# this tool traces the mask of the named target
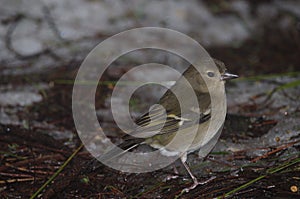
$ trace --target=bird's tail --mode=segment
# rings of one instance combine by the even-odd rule
[[[107,162],[112,161],[112,160],[121,156],[127,152],[132,150],[136,148],[140,145],[143,144],[144,139],[138,138],[134,138],[136,139],[130,139],[123,142],[117,146],[116,146],[107,152],[103,154],[100,155],[94,159],[89,162],[85,167],[83,172],[86,174],[92,172],[93,172],[98,169],[103,168],[104,165],[103,162]]]

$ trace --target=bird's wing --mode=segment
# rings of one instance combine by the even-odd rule
[[[208,92],[203,92],[195,88],[194,92],[195,92],[198,102],[198,107],[192,107],[195,106],[194,102],[191,98],[187,97],[183,98],[184,100],[184,112],[181,112],[181,105],[177,97],[173,94],[173,90],[180,91],[182,95],[187,96],[189,95],[185,93],[187,86],[179,80],[172,88],[166,91],[166,92],[159,101],[157,105],[152,106],[152,109],[137,120],[135,121],[138,127],[129,134],[134,137],[143,138],[147,138],[151,137],[155,135],[163,134],[174,133],[180,128],[186,128],[190,126],[199,122],[207,121],[207,118],[210,118],[210,96]]]
[[[210,114],[208,111],[206,114],[198,113],[200,112],[191,111],[187,113],[181,114],[176,111],[172,111],[168,110],[166,112],[163,106],[157,106],[149,112],[145,114],[136,121],[136,123],[138,126],[135,130],[130,133],[130,136],[134,137],[145,138],[151,137],[155,135],[171,133],[176,132],[179,128],[186,128],[196,123],[202,123],[206,121],[210,118]],[[131,139],[128,136],[127,139]]]

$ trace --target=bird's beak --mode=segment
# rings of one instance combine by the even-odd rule
[[[221,80],[225,81],[223,80],[229,80],[234,79],[240,77],[238,75],[232,74],[226,72],[222,75],[221,76]]]

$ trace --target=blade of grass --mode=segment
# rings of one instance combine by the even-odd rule
[[[295,164],[300,162],[300,158],[298,158],[293,161],[286,163],[283,164],[277,167],[273,168],[267,170],[266,175],[263,175],[256,178],[234,189],[228,192],[221,196],[218,196],[217,199],[220,199],[228,197],[241,190],[244,189],[258,181],[266,177],[267,175],[272,174],[273,174],[282,170]]]
[[[275,93],[282,90],[295,87],[300,86],[300,80],[296,80],[296,81],[289,82],[279,86],[266,93],[267,96],[265,100],[264,99],[265,104],[273,95]]]
[[[76,84],[81,85],[113,85],[113,86],[117,84],[129,86],[132,85],[132,86],[144,84],[144,83],[151,84],[156,84],[159,82],[139,81],[103,81],[98,81],[100,82],[95,81],[91,81],[85,80],[87,81],[77,81]],[[74,85],[75,81],[74,80],[62,79],[58,79],[53,81],[55,82],[53,83],[57,84],[70,85]],[[158,83],[168,86],[172,86],[175,82],[176,81],[163,81]]]
[[[286,73],[274,74],[261,75],[246,77],[241,77],[234,80],[232,81],[246,81],[244,80],[253,81],[257,81],[261,80],[270,79],[278,77],[286,76],[293,77],[300,75],[300,72],[290,72]]]
[[[37,197],[39,193],[43,191],[46,187],[48,185],[56,178],[69,163],[80,150],[82,149],[83,145],[82,143],[72,154],[56,172],[41,186],[30,198],[31,199],[33,199]]]

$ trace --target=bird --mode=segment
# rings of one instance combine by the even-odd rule
[[[222,125],[216,129],[212,128],[209,132],[208,127],[212,121],[211,92],[224,92],[224,85],[226,81],[237,78],[238,76],[227,72],[227,70],[224,63],[216,59],[213,59],[216,67],[203,66],[206,77],[202,77],[194,66],[190,65],[182,74],[183,78],[179,78],[173,86],[169,89],[164,94],[155,105],[151,107],[150,111],[142,115],[135,122],[138,126],[128,134],[122,137],[123,142],[117,146],[125,151],[121,152],[119,150],[111,149],[107,152],[101,155],[98,160],[107,162],[112,159],[120,157],[121,155],[142,145],[147,145],[154,149],[159,150],[162,155],[166,157],[175,155],[179,157],[183,165],[194,183],[190,186],[182,191],[188,192],[204,182],[200,182],[193,174],[186,162],[188,154],[199,150],[199,157],[203,159],[213,148],[217,142],[222,130]],[[182,112],[179,101],[173,92],[178,91],[183,96],[188,95],[187,91],[188,86],[186,80],[192,87],[197,99],[198,103],[196,107],[192,100],[185,98],[184,105],[189,107]],[[195,135],[193,133],[192,140],[184,143],[184,140],[188,140],[190,133],[196,126],[197,130]],[[175,135],[180,137],[175,142],[170,144]],[[208,84],[203,78],[209,79]],[[224,106],[221,100],[219,106]],[[209,137],[205,136],[207,131]],[[217,116],[215,120],[219,120]]]

